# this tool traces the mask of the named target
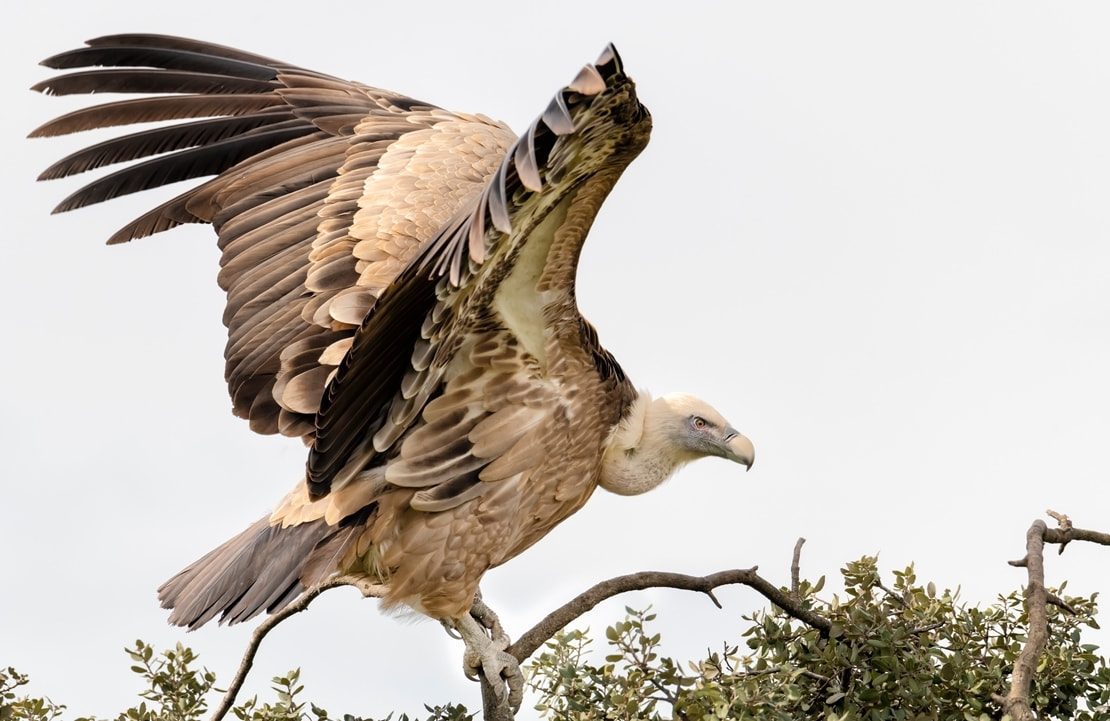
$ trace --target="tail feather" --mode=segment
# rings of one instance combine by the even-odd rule
[[[343,545],[352,536],[350,523],[330,527],[323,519],[285,528],[270,525],[268,515],[181,571],[157,590],[163,608],[172,609],[169,623],[194,629],[219,616],[220,623],[236,623],[245,621],[265,611],[271,613],[280,609],[304,592],[303,570],[318,547],[334,548],[335,540]],[[322,575],[320,569],[314,569],[313,577],[334,573],[334,567]]]

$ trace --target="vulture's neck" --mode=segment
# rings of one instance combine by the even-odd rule
[[[662,399],[653,399],[647,392],[641,392],[625,417],[618,425],[604,454],[599,485],[607,490],[620,495],[638,495],[654,489],[670,477],[680,467],[696,456],[675,445],[673,438],[674,415]]]

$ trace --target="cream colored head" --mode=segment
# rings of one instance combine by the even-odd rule
[[[654,399],[642,392],[631,411],[618,427],[604,456],[600,485],[607,490],[622,495],[635,495],[655,488],[686,463],[707,456],[718,456],[751,467],[755,456],[753,444],[733,427],[718,411],[701,399],[687,394],[673,394]]]

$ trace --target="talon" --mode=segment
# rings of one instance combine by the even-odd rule
[[[444,628],[448,635],[452,638],[458,640],[463,640],[462,635],[451,625],[449,621],[445,620],[441,620],[441,624]]]
[[[474,665],[466,659],[464,659],[463,671],[466,678],[473,682],[479,682],[480,680],[479,674],[482,668],[480,664]]]
[[[478,613],[444,621],[445,627],[452,628],[461,636],[467,647],[464,656],[464,673],[469,680],[479,681],[478,673],[489,684],[501,705],[508,704],[514,714],[519,710],[523,699],[523,679],[518,660],[505,650],[509,644],[509,638],[500,627],[495,615],[483,606]],[[491,639],[487,631],[486,622],[495,627],[489,630],[496,637]]]

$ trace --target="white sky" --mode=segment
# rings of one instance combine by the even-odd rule
[[[1,28],[7,107],[0,121],[6,242],[3,452],[6,462],[0,520],[4,570],[0,600],[0,664],[31,674],[33,691],[69,705],[73,714],[111,716],[139,700],[123,647],[140,637],[164,649],[185,640],[228,682],[250,628],[206,628],[188,635],[166,626],[153,591],[165,579],[263,514],[301,475],[304,451],[296,441],[257,437],[231,415],[222,376],[222,297],[215,283],[217,254],[211,230],[198,225],[114,249],[101,242],[156,199],[142,196],[52,218],[48,210],[77,183],[34,184],[37,171],[88,140],[26,141],[30,129],[77,104],[25,91],[48,74],[36,61],[102,34],[143,30],[203,38],[396,90],[457,110],[482,112],[522,129],[607,41],[615,42],[655,119],[653,142],[627,172],[596,224],[581,267],[580,306],[636,382],[658,393],[683,390],[705,396],[756,443],[759,461],[749,475],[721,461],[702,461],[656,492],[633,500],[598,494],[584,510],[526,554],[486,577],[485,595],[515,637],[576,592],[608,576],[651,568],[697,573],[758,564],[769,579],[786,584],[793,540],[805,535],[804,572],[835,577],[845,561],[877,552],[886,571],[916,561],[920,579],[962,589],[966,602],[989,601],[1024,581],[1005,561],[1021,556],[1025,529],[1048,507],[1069,513],[1081,527],[1110,529],[1104,450],[1110,429],[1110,59],[1105,42],[1110,12],[1104,4],[960,3],[684,3],[653,10],[643,3],[365,3],[93,2],[25,3]],[[269,637],[257,662],[251,691],[266,688],[269,677],[300,665],[310,698],[335,714],[379,715],[454,700],[479,708],[478,688],[461,677],[461,649],[434,622],[399,623],[350,591],[334,591]],[[723,612],[698,595],[661,591],[616,598],[582,621],[599,632],[631,606],[656,605],[665,651],[686,658],[739,636],[742,615],[765,605],[753,591],[722,590]],[[1048,580],[1078,594],[1109,591],[1106,550],[1074,545],[1048,560]]]

